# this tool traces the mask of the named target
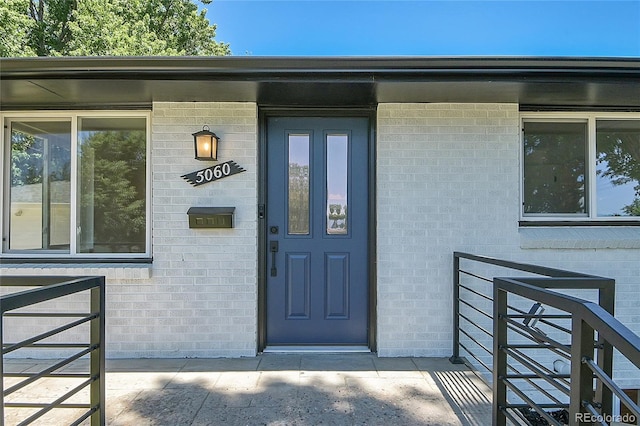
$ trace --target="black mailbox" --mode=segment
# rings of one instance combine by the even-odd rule
[[[234,216],[235,207],[191,207],[187,212],[189,219],[189,228],[233,228]]]

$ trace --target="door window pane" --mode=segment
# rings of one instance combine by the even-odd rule
[[[326,184],[327,198],[326,203],[327,211],[327,234],[344,234],[348,233],[348,135],[327,135],[327,144],[326,172],[327,180]]]
[[[288,234],[293,235],[308,235],[310,231],[310,149],[310,136],[307,134],[290,134],[288,138]]]
[[[11,170],[9,236],[9,250],[56,250],[68,252],[70,239],[71,161],[71,126],[69,121],[17,121],[11,123],[10,166]]]
[[[554,214],[587,214],[587,204],[586,169],[587,127],[586,122],[524,122],[524,214],[531,214],[549,213]]]
[[[78,130],[78,251],[82,253],[145,253],[146,230],[146,118],[79,118]]]
[[[598,120],[596,124],[596,175],[597,213],[599,217],[624,216],[640,216],[640,120]]]

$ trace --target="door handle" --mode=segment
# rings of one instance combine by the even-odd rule
[[[279,249],[279,245],[278,241],[270,241],[270,247],[269,247],[271,254],[271,270],[270,272],[272,277],[273,277],[277,276],[276,259],[276,253],[277,253]]]

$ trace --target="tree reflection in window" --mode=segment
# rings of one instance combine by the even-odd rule
[[[328,217],[329,221],[328,232],[330,234],[343,234],[347,233],[346,221],[347,215],[347,205],[335,204],[329,204],[329,213]]]
[[[587,214],[586,161],[586,154],[587,128],[586,123],[556,122],[526,122],[524,129],[524,213]]]
[[[308,235],[310,231],[310,143],[311,138],[309,134],[290,134],[288,137],[288,234],[293,235]]]
[[[146,230],[146,132],[145,119],[103,119],[83,119],[80,132],[79,159],[79,246],[79,252],[120,253],[132,253],[145,252]]]
[[[14,121],[11,125],[11,138],[10,159],[11,173],[9,250],[59,250],[68,252],[70,237],[70,208],[71,154],[70,121],[42,121]]]
[[[349,136],[346,134],[328,134],[326,141],[326,187],[327,197],[326,201],[327,209],[327,234],[348,234],[348,180]]]
[[[596,126],[596,161],[598,216],[640,216],[640,120],[598,120]]]
[[[309,234],[309,165],[302,165],[295,163],[289,163],[289,234]]]

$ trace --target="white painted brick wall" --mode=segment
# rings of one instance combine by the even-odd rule
[[[450,356],[452,335],[452,252],[457,250],[607,276],[617,279],[617,317],[639,333],[640,269],[635,239],[601,230],[582,230],[578,240],[569,232],[549,233],[518,229],[519,206],[519,112],[516,104],[381,104],[378,110],[377,157],[377,240],[378,348],[380,356]],[[257,105],[250,103],[155,103],[152,115],[152,183],[153,265],[128,267],[117,265],[1,267],[0,274],[107,275],[107,357],[188,357],[253,356],[256,349],[257,287]],[[193,159],[192,134],[206,124],[221,137],[220,159],[236,161],[248,171],[194,189],[179,176],[209,166]],[[234,229],[189,229],[186,212],[192,206],[236,206],[236,225]],[[589,247],[580,247],[580,241],[589,241]],[[28,327],[15,333],[32,331]]]
[[[146,283],[111,285],[110,294],[128,299],[130,295],[144,295],[145,308],[141,310],[123,308],[123,312],[112,312],[110,317],[124,320],[110,329],[111,340],[121,346],[113,349],[113,356],[137,356],[170,357],[253,356],[256,350],[257,274],[257,106],[252,103],[155,103],[152,116],[153,206],[153,279]],[[221,139],[218,157],[222,161],[233,160],[247,171],[194,188],[179,176],[212,165],[193,159],[193,133],[204,125],[208,125]],[[189,229],[186,211],[193,206],[236,207],[234,229]]]
[[[377,237],[378,269],[378,349],[381,356],[449,356],[451,352],[451,285],[452,251],[467,250],[494,255],[500,248],[517,244],[518,198],[518,105],[482,104],[382,104],[378,108],[377,177],[378,232]]]
[[[640,305],[640,265],[637,241],[621,230],[593,229],[544,231],[518,228],[519,210],[519,112],[516,104],[383,104],[378,107],[377,174],[377,201],[378,347],[380,356],[451,356],[452,322],[452,251],[462,251],[612,277],[617,281],[616,317],[636,332],[640,332],[638,309]],[[624,377],[627,366],[619,362],[615,374]]]
[[[257,282],[257,108],[254,103],[155,103],[153,107],[150,164],[152,168],[152,230],[153,264],[140,266],[104,265],[19,265],[0,268],[0,275],[105,275],[107,279],[107,306],[106,357],[227,357],[252,356],[256,354]],[[233,160],[244,168],[245,172],[194,188],[180,176],[212,165],[193,159],[193,133],[201,129],[206,124],[221,138],[219,154],[221,161]],[[187,211],[192,206],[236,206],[234,229],[189,229]],[[38,323],[24,321],[21,326],[13,325],[7,328],[6,339],[14,341],[33,333]]]

